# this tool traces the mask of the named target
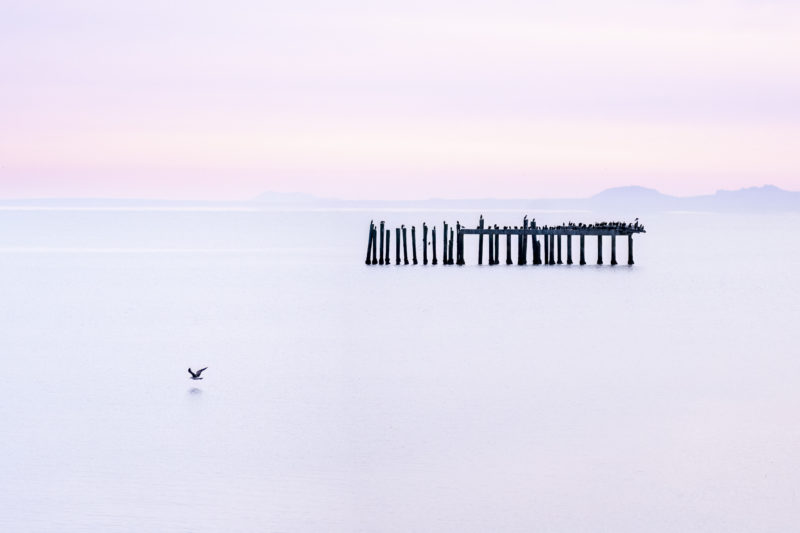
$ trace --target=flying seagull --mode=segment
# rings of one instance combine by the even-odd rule
[[[204,379],[201,376],[202,372],[206,370],[208,368],[206,367],[195,372],[190,368],[189,367],[188,371],[191,375],[191,379],[194,380],[200,380]]]

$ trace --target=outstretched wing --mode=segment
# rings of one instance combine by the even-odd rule
[[[196,375],[199,377],[202,373],[204,371],[209,367],[205,367],[197,371]]]
[[[189,368],[188,371],[191,375],[192,377],[196,377],[200,374],[198,373],[193,372],[191,368]]]

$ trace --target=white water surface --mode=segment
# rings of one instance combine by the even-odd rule
[[[635,266],[475,266],[475,239],[467,239],[469,266],[366,267],[364,261],[369,217],[386,216],[392,226],[460,220],[474,226],[477,213],[218,210],[41,210],[0,211],[0,531],[325,532],[535,532],[787,532],[800,524],[800,351],[798,347],[798,215],[740,216],[675,213],[642,217],[649,233],[635,237]],[[594,214],[541,213],[539,224],[594,220]],[[490,223],[518,224],[516,213],[487,213]],[[190,381],[188,367],[208,366],[204,381]],[[595,258],[596,239],[587,239],[588,260]],[[618,240],[619,260],[625,263],[626,241]]]

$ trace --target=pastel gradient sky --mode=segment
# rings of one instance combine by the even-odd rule
[[[247,199],[268,190],[362,199],[457,197],[547,197],[588,196],[610,186],[638,184],[681,196],[765,184],[800,191],[800,7],[796,1],[503,1],[427,0],[390,3],[369,1],[119,1],[0,0],[0,197],[137,197],[203,199]]]

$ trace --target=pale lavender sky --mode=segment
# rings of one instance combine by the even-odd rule
[[[639,184],[680,196],[768,183],[800,190],[800,7],[793,1],[644,2],[640,1],[467,2],[463,1],[377,2],[151,1],[0,1],[0,197],[86,196],[245,199],[269,190],[354,198],[504,197],[587,196],[609,186]]]

